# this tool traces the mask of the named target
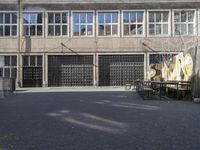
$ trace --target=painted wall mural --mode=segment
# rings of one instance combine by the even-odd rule
[[[191,80],[191,79],[193,72],[193,60],[191,54],[188,52],[182,52],[178,54],[169,59],[166,59],[161,62],[158,64],[150,64],[148,70],[147,75],[147,79],[150,80],[180,80],[187,81]]]

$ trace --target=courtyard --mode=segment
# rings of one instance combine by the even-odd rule
[[[160,150],[195,150],[200,149],[200,116],[199,104],[196,104],[191,101],[153,100],[143,100],[136,92],[119,90],[88,90],[78,91],[68,90],[68,92],[60,90],[43,90],[43,92],[34,89],[29,91],[23,89],[8,96],[4,99],[0,99],[0,150]]]

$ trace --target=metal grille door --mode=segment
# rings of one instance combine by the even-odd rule
[[[42,65],[42,56],[37,56],[31,55],[33,56],[23,56],[23,87],[42,87],[42,74],[43,76],[42,70],[43,72]]]
[[[99,58],[99,85],[102,86],[122,86],[126,84],[133,84],[135,80],[144,78],[144,55],[140,54],[136,55],[128,55],[130,56],[124,55],[100,55]]]
[[[42,87],[42,67],[24,67],[23,70],[23,87]]]
[[[80,56],[48,56],[48,82],[49,86],[92,86],[93,84],[93,56],[82,56],[78,55]]]

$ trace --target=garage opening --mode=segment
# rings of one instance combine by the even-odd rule
[[[51,56],[52,55],[48,56],[48,86],[52,87],[65,86],[92,86],[93,84],[93,56],[87,55],[53,55]]]
[[[42,56],[23,56],[23,87],[42,87],[42,71],[43,73],[42,66]]]
[[[142,54],[139,54],[135,55],[100,55],[99,58],[99,85],[102,86],[123,86],[127,84],[134,84],[134,81],[138,79],[143,79],[144,77],[144,55]]]

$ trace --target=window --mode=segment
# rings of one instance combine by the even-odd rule
[[[170,35],[170,18],[169,11],[149,11],[148,16],[148,34],[151,35]]]
[[[34,12],[30,13],[23,13],[23,35],[26,36],[42,36],[43,34],[43,14],[41,13]]]
[[[94,25],[93,12],[74,12],[72,13],[73,17],[73,36],[92,36],[94,35],[93,31],[94,29]]]
[[[49,12],[48,15],[48,36],[67,36],[68,34],[68,12]]]
[[[134,12],[136,11],[127,11],[123,12],[123,35],[125,36],[129,36],[144,35],[144,12],[142,11]]]
[[[42,65],[42,56],[37,56],[33,55],[31,56],[23,56],[23,67],[41,67]]]
[[[176,10],[174,12],[174,34],[177,35],[194,35],[195,33],[195,10],[191,10],[183,11],[185,10],[180,11]]]
[[[118,36],[119,33],[118,32],[119,27],[118,22],[119,18],[118,20],[118,12],[98,12],[98,35],[101,36]]]
[[[17,36],[17,13],[0,13],[0,36]]]
[[[17,56],[0,56],[0,77],[3,77],[16,78],[17,74]]]

